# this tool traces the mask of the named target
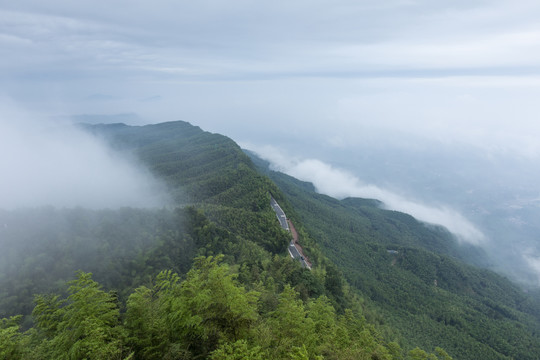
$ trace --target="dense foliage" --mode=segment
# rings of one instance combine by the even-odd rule
[[[447,353],[461,359],[531,358],[539,345],[536,317],[535,303],[502,277],[462,264],[463,253],[442,228],[427,228],[405,214],[381,211],[372,200],[352,199],[341,201],[317,195],[309,185],[266,170],[279,188],[228,137],[204,132],[182,121],[133,128],[122,124],[82,126],[117,149],[138,159],[168,185],[175,209],[134,209],[100,210],[43,208],[0,212],[0,244],[7,252],[0,253],[0,350],[0,359],[318,359],[451,359]],[[269,203],[272,195],[295,223],[303,248],[315,266],[310,272],[291,259],[286,250],[291,235],[281,229]]]
[[[475,260],[481,251],[459,243],[446,230],[420,223],[408,215],[379,208],[379,203],[373,200],[351,199],[338,200],[315,193],[313,186],[277,172],[269,171],[262,161],[256,160],[261,169],[270,176],[287,196],[295,210],[295,214],[309,230],[310,235],[325,254],[338,266],[352,286],[360,291],[371,304],[375,305],[387,325],[400,333],[407,347],[413,344],[428,348],[441,345],[452,355],[461,359],[536,359],[540,351],[540,310],[539,301],[529,296],[521,289],[506,279],[490,271],[468,265],[460,260]]]
[[[33,307],[32,297],[35,293],[64,291],[66,283],[79,268],[91,273],[108,288],[116,288],[124,300],[129,290],[141,283],[148,280],[164,267],[184,274],[189,269],[191,260],[196,253],[195,243],[184,232],[183,216],[181,211],[136,209],[126,208],[115,210],[64,209],[41,208],[0,212],[0,222],[6,226],[0,230],[0,246],[3,250],[0,254],[0,316],[15,314],[30,314]],[[26,316],[25,327],[31,324]]]
[[[379,359],[402,358],[399,346],[395,343],[385,343],[375,329],[367,323],[361,314],[348,309],[344,314],[338,315],[325,295],[302,302],[294,289],[286,284],[278,295],[261,283],[258,290],[248,290],[237,281],[238,275],[227,265],[220,262],[221,256],[215,257],[198,257],[183,281],[172,271],[160,271],[151,287],[141,286],[129,295],[126,312],[121,315],[115,293],[105,292],[89,273],[79,272],[76,279],[69,282],[68,297],[64,298],[57,295],[37,296],[33,316],[36,322],[35,327],[24,333],[19,332],[18,317],[3,320],[0,330],[0,359],[191,359],[206,358],[215,360],[222,359]],[[451,359],[442,349],[436,349],[436,356],[415,348],[407,356],[411,359]],[[271,305],[261,300],[268,291],[275,299]]]

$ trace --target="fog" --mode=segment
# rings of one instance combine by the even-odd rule
[[[278,149],[271,147],[263,147],[254,151],[264,159],[270,161],[274,170],[280,171],[304,181],[310,181],[315,187],[317,192],[341,199],[348,197],[358,197],[379,200],[383,202],[383,207],[391,210],[395,210],[407,213],[421,221],[444,226],[460,240],[471,244],[478,245],[482,244],[485,240],[484,234],[462,215],[453,209],[445,206],[437,207],[421,203],[415,200],[405,198],[388,190],[375,185],[362,183],[358,178],[348,171],[334,167],[317,159],[297,159],[283,155]]]
[[[540,210],[539,176],[536,157],[518,157],[514,153],[494,152],[481,148],[455,144],[445,145],[417,138],[409,141],[401,141],[390,136],[385,138],[383,133],[371,133],[371,139],[355,146],[336,148],[304,142],[263,146],[251,143],[242,143],[243,147],[251,150],[270,162],[273,168],[305,181],[312,182],[318,192],[340,199],[347,197],[375,198],[382,201],[385,208],[405,212],[424,222],[442,225],[454,234],[458,240],[481,247],[487,256],[482,262],[489,264],[492,269],[502,273],[525,285],[540,286],[540,246],[538,242]]]
[[[11,209],[46,206],[63,207],[108,208],[131,207],[160,207],[166,204],[165,187],[148,172],[127,157],[114,152],[103,143],[69,123],[50,122],[37,114],[24,111],[4,100],[0,107],[3,111],[0,115],[0,167],[2,175],[0,179],[0,209]]]

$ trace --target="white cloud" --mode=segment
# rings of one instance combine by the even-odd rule
[[[524,254],[523,257],[528,265],[535,273],[537,277],[537,283],[534,285],[540,286],[540,256],[536,255],[532,255],[530,251],[529,252],[529,253]]]
[[[382,79],[363,81],[364,89],[340,98],[337,103],[336,118],[331,127],[332,131],[341,131],[341,139],[350,143],[358,142],[358,134],[362,134],[364,129],[375,130],[381,133],[399,132],[404,140],[410,135],[432,141],[447,143],[458,142],[465,143],[484,150],[509,152],[528,157],[540,155],[540,124],[536,119],[538,104],[536,100],[540,94],[540,77],[485,77],[475,76],[471,77],[437,78],[425,79]]]
[[[409,39],[371,44],[350,44],[329,48],[327,54],[333,57],[338,61],[344,61],[354,68],[358,68],[367,66],[378,69],[389,67],[398,67],[404,69],[426,69],[469,68],[481,67],[486,68],[508,66],[536,66],[540,58],[540,29],[536,30],[483,36],[467,40],[459,39],[443,42],[432,39],[428,42],[416,42]]]
[[[356,177],[346,171],[337,168],[315,159],[296,159],[283,154],[277,149],[270,146],[255,148],[255,152],[268,161],[278,170],[304,181],[312,182],[318,192],[340,199],[347,197],[371,198],[382,201],[387,209],[400,211],[411,215],[422,222],[444,226],[462,241],[477,245],[483,243],[486,239],[482,232],[478,229],[460,213],[450,208],[442,206],[432,206],[408,199],[385,189],[369,184],[364,184]],[[244,147],[253,147],[248,144],[243,144]]]
[[[50,205],[60,207],[114,208],[123,206],[144,207],[162,206],[166,204],[163,186],[147,172],[110,150],[96,139],[67,124],[52,124],[41,119],[38,115],[23,112],[7,102],[2,100],[0,119],[0,167],[2,175],[0,179],[0,208],[7,209]]]

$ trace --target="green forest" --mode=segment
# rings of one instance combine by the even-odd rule
[[[174,206],[160,209],[125,208],[96,210],[43,208],[0,211],[0,248],[5,249],[0,255],[0,359],[533,359],[540,355],[540,301],[505,278],[481,267],[481,250],[460,245],[445,229],[424,225],[406,214],[380,209],[378,201],[361,199],[338,200],[317,194],[311,185],[268,169],[268,165],[227,138],[179,121],[146,126],[108,125],[81,125],[82,129],[102,139],[116,151],[135,157],[166,184]],[[282,229],[270,205],[270,197],[276,199],[299,232],[301,243],[314,266],[312,270],[305,269],[286,252],[292,235]]]

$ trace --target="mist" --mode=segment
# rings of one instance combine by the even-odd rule
[[[350,197],[356,197],[372,199],[376,199],[383,202],[384,208],[408,213],[420,221],[431,224],[441,225],[445,227],[456,236],[458,240],[475,245],[483,243],[486,239],[483,233],[478,229],[460,213],[446,206],[436,206],[425,204],[413,199],[409,199],[373,184],[366,184],[348,171],[334,167],[317,159],[297,159],[284,156],[278,149],[269,146],[253,150],[262,158],[271,162],[273,168],[304,181],[312,182],[318,192],[339,199]]]
[[[160,207],[167,204],[165,187],[146,170],[133,160],[110,149],[107,145],[68,122],[52,122],[37,115],[20,109],[8,101],[3,101],[0,123],[0,166],[2,175],[0,179],[0,209],[11,209],[47,206],[60,207],[81,207],[93,209],[128,207]]]
[[[394,1],[379,3],[364,1],[273,3],[166,2],[157,5],[143,2],[122,7],[126,11],[114,12],[82,2],[20,0],[3,4],[0,42],[5,54],[0,60],[0,78],[6,95],[40,114],[60,118],[74,116],[92,122],[110,113],[111,122],[121,114],[140,125],[181,118],[209,131],[224,134],[239,142],[254,143],[253,151],[270,144],[297,159],[292,163],[281,163],[281,169],[316,183],[318,190],[337,197],[352,196],[378,197],[389,207],[409,213],[426,222],[443,224],[463,241],[481,245],[490,255],[493,267],[518,280],[540,285],[539,203],[540,191],[540,124],[538,120],[540,89],[539,3],[534,1],[509,2],[461,1],[449,3],[422,1]],[[0,125],[3,155],[0,208],[41,204],[102,206],[152,202],[153,191],[142,191],[155,185],[151,177],[86,136],[44,123],[33,115],[30,128],[23,131],[19,112],[9,119],[4,112]],[[86,146],[85,154],[76,150]]]
[[[333,148],[320,142],[313,144],[300,141],[279,146],[242,143],[243,147],[251,150],[271,163],[272,168],[313,184],[318,192],[340,199],[347,197],[373,198],[382,201],[385,208],[410,214],[419,221],[443,226],[453,233],[459,241],[481,247],[487,256],[482,261],[492,269],[526,286],[540,287],[540,246],[538,242],[540,207],[538,185],[539,178],[535,157],[519,157],[515,153],[488,151],[482,148],[461,144],[444,144],[418,139],[393,138],[391,132],[377,134],[371,133],[371,139],[341,148]]]

